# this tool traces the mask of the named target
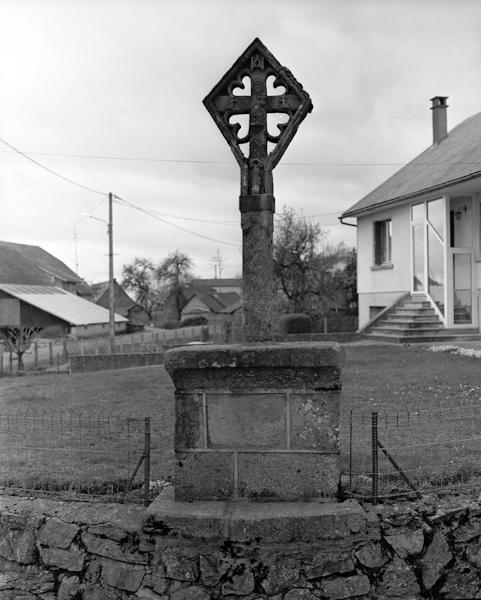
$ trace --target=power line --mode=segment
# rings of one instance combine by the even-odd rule
[[[70,157],[79,158],[94,158],[124,160],[140,160],[162,162],[193,163],[216,164],[231,164],[218,161],[201,161],[170,159],[148,159],[121,157],[95,156],[93,155],[74,155],[47,153],[26,153],[20,150],[5,140],[0,137],[0,141],[13,151],[53,175],[65,181],[88,191],[107,197],[107,193],[95,189],[80,183],[53,170],[32,158],[29,154]],[[225,225],[237,225],[237,223],[202,219],[198,219],[143,209],[123,199],[116,195],[114,195],[117,200],[141,212],[166,224],[190,234],[205,239],[219,243],[240,248],[240,245],[229,242],[201,234],[170,222],[158,215],[163,215],[171,218],[203,223]],[[51,243],[55,241],[77,225],[84,218],[82,216],[59,234],[46,243]],[[334,215],[338,212],[332,212],[315,215],[311,215],[303,218],[311,218]],[[100,202],[93,207],[89,212],[94,211],[105,199],[104,197]],[[286,164],[300,164],[313,165],[316,163],[283,163]]]
[[[72,224],[66,228],[59,234],[53,238],[48,241],[47,244],[53,243],[55,241],[66,233],[72,229],[76,227],[77,224],[85,218],[85,214],[84,214]],[[87,211],[85,212],[90,213],[96,210],[105,200],[105,198],[102,198],[102,200],[93,206]]]
[[[109,195],[106,193],[84,185],[61,174],[53,170],[32,158],[27,154],[21,151],[6,141],[0,138],[0,141],[15,152],[22,156],[36,165],[57,177],[76,186],[91,192],[105,196]]]
[[[167,163],[190,164],[231,165],[235,164],[231,161],[191,159],[167,158],[143,157],[82,154],[57,153],[39,152],[29,152],[28,155],[20,151],[3,140],[0,140],[15,151],[44,168],[51,171],[33,159],[31,159],[29,155],[85,159],[107,160],[137,162],[150,162]],[[292,166],[333,167],[397,167],[406,165],[406,162],[304,162],[306,161],[293,162],[285,161],[280,165]],[[479,161],[436,161],[436,164],[452,165],[456,164],[471,165],[479,165]],[[431,162],[418,163],[420,165],[427,164],[431,165]],[[72,181],[54,172],[57,175],[71,182]],[[2,152],[9,152],[4,149]]]
[[[116,195],[114,197],[118,202],[136,210],[162,222],[175,228],[195,236],[212,241],[223,244],[239,248],[241,247],[240,245],[222,240],[217,239],[188,229],[170,222],[152,212],[142,208]]]
[[[217,220],[201,219],[176,215],[171,214],[153,210],[151,210],[152,213],[161,216],[177,219],[190,221],[204,223],[208,224],[223,225],[238,225],[238,222],[230,221],[221,221]]]

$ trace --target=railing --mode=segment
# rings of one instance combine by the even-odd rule
[[[160,424],[150,417],[143,417],[86,410],[41,410],[25,409],[8,411],[4,409],[0,414],[0,490],[4,493],[54,496],[63,499],[100,499],[112,502],[148,503],[151,496],[151,489],[160,478]],[[152,443],[152,432],[157,437],[156,444]]]
[[[401,409],[394,411],[373,411],[369,413],[351,412],[347,415],[341,436],[344,440],[343,454],[347,459],[344,466],[343,486],[347,495],[374,501],[384,498],[417,495],[430,492],[467,491],[478,488],[481,480],[481,403],[479,399],[458,401],[447,404],[419,409]]]
[[[68,359],[71,354],[90,355],[110,354],[109,338],[98,336],[84,339],[60,338],[55,340],[37,339],[23,356],[24,368],[26,372],[35,371],[68,372]],[[167,347],[184,345],[194,341],[206,341],[209,337],[209,330],[205,327],[192,327],[173,330],[152,331],[116,336],[115,353],[150,353],[159,352]],[[17,365],[17,358],[14,353],[6,351],[2,343],[0,341],[0,376],[16,374],[18,370]]]

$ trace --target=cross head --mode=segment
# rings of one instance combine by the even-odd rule
[[[241,168],[241,195],[273,194],[272,170],[277,164],[294,135],[300,123],[312,109],[312,104],[308,95],[289,71],[281,65],[260,40],[256,38],[204,100],[204,104],[217,124],[232,150]],[[288,116],[287,122],[278,125],[279,134],[273,134],[268,131],[268,114],[283,114]],[[248,128],[246,135],[240,136],[241,124],[231,122],[231,117],[241,115],[248,117]],[[281,95],[268,95],[268,79],[273,75],[273,88],[285,88]],[[250,95],[234,95],[235,90],[245,90],[244,78],[250,79]],[[248,157],[243,154],[241,144],[249,144]],[[274,144],[273,150],[269,152],[269,143]]]

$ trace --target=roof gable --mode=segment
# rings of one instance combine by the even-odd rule
[[[50,254],[41,248],[37,246],[0,241],[0,283],[32,285],[53,285],[52,277],[67,282],[82,283],[82,279],[61,261]]]
[[[342,214],[342,217],[354,216],[371,209],[407,199],[481,176],[481,113],[477,113],[463,121],[451,130],[445,138],[436,145],[431,146]]]

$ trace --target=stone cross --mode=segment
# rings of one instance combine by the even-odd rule
[[[243,236],[243,298],[244,340],[251,342],[260,342],[272,339],[273,254],[273,216],[275,209],[272,172],[295,134],[299,125],[312,108],[311,100],[300,84],[287,69],[281,65],[260,40],[256,38],[204,99],[204,104],[227,141],[240,167],[241,173],[240,207]],[[269,132],[269,115],[287,115],[287,122],[277,125],[279,133]],[[247,133],[240,137],[241,124],[238,117],[248,118]],[[268,95],[269,82],[273,89],[282,87],[284,91],[277,95]],[[247,92],[246,77],[250,83],[250,95],[241,94]],[[249,145],[245,156],[241,145]]]

